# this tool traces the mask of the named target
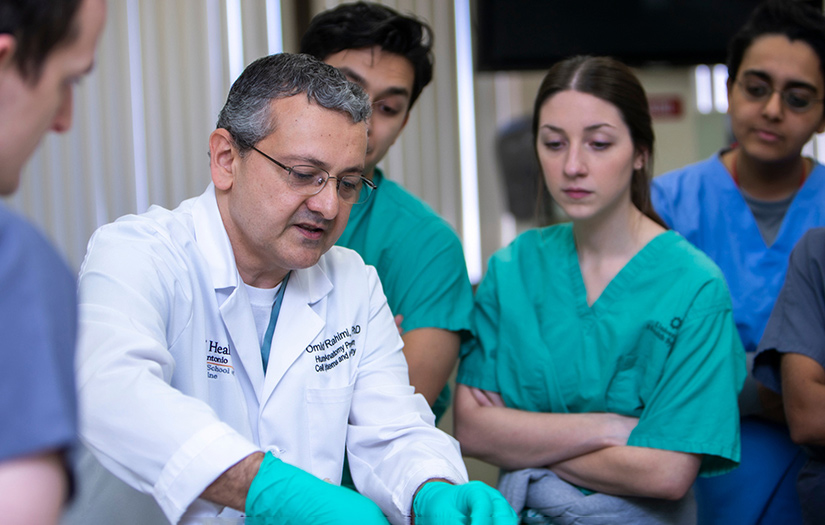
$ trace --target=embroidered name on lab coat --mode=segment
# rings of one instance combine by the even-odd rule
[[[234,367],[231,364],[231,351],[229,346],[221,346],[218,342],[207,340],[207,353],[206,357],[207,373],[209,379],[217,379],[222,375],[235,375]]]
[[[360,333],[361,329],[360,325],[354,325],[354,326],[338,331],[335,335],[320,342],[308,345],[304,350],[310,354],[314,354],[315,362],[315,372],[326,372],[335,368],[338,364],[355,356],[357,352],[355,344],[354,336]]]

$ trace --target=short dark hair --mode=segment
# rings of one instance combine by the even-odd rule
[[[80,35],[76,15],[83,0],[0,0],[0,34],[11,34],[16,39],[16,49],[14,55],[14,61],[23,78],[34,83],[38,81],[44,64],[49,54],[57,47],[71,43]]]
[[[339,51],[379,46],[382,50],[400,55],[409,60],[414,70],[414,77],[410,101],[410,109],[433,75],[432,30],[427,24],[412,16],[405,16],[385,6],[373,3],[359,2],[342,5],[316,15],[301,40],[300,52],[309,54],[321,60]]]
[[[733,37],[729,43],[727,65],[729,76],[729,83],[735,80],[745,53],[755,40],[764,35],[783,35],[791,41],[799,40],[809,45],[819,57],[820,72],[825,80],[825,19],[821,10],[801,1],[795,0],[767,0],[756,7],[745,24]]]
[[[225,105],[219,113],[216,127],[227,129],[242,155],[274,131],[277,125],[277,115],[272,114],[270,101],[305,93],[308,100],[322,107],[349,115],[353,123],[364,121],[369,117],[371,110],[368,95],[356,84],[351,82],[338,70],[308,55],[281,53],[260,58],[251,63],[231,86]]]
[[[633,171],[630,190],[632,203],[644,214],[665,228],[669,228],[655,211],[650,198],[650,182],[655,139],[647,96],[639,80],[629,68],[620,61],[607,57],[577,56],[558,62],[549,70],[541,84],[535,101],[532,126],[535,145],[538,139],[539,116],[544,103],[557,93],[569,90],[589,94],[607,102],[617,108],[629,130],[635,151],[647,153],[647,160],[642,168]]]

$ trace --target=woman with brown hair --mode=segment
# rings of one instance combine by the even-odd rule
[[[739,457],[737,397],[744,375],[744,357],[731,314],[730,298],[722,274],[712,262],[676,233],[668,230],[650,206],[649,173],[654,141],[646,95],[629,68],[610,58],[576,57],[555,65],[544,79],[535,102],[533,127],[537,154],[549,192],[572,222],[526,232],[492,257],[476,296],[473,340],[463,347],[456,396],[456,434],[464,452],[507,470],[499,488],[523,516],[537,514],[554,523],[695,523],[695,507],[690,489],[697,475],[717,475],[736,467]]]

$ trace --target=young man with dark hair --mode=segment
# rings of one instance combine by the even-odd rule
[[[66,453],[76,440],[76,411],[73,361],[77,328],[75,279],[63,260],[38,230],[0,203],[0,331],[3,335],[2,360],[7,371],[0,383],[0,503],[3,524],[56,524],[70,489]],[[48,130],[63,132],[70,127],[72,115],[72,86],[92,68],[96,44],[104,23],[105,7],[104,0],[0,0],[0,195],[11,195],[19,185],[22,168]]]
[[[446,384],[457,358],[462,333],[469,328],[472,294],[460,241],[450,226],[422,201],[385,176],[377,166],[405,127],[412,107],[433,75],[432,34],[430,28],[419,20],[374,3],[359,2],[340,6],[315,16],[301,42],[301,52],[310,54],[338,68],[352,81],[360,85],[370,97],[374,112],[368,124],[369,131],[365,175],[378,186],[370,202],[353,208],[349,223],[337,244],[356,250],[368,264],[376,267],[392,311],[400,322],[405,355],[410,369],[410,383],[424,396],[438,419],[449,404],[449,391]]]

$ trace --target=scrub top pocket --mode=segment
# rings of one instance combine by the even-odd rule
[[[667,333],[663,334],[661,330],[657,330],[659,323],[649,322],[646,329],[642,330],[636,343],[628,353],[619,357],[614,374],[606,391],[606,411],[634,417],[639,417],[650,400],[661,374],[662,369],[673,344],[673,333]]]

